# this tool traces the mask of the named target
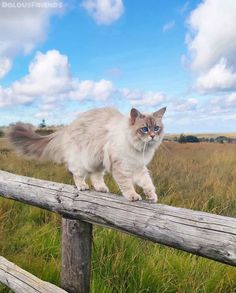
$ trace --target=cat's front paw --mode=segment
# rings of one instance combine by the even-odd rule
[[[83,182],[79,184],[76,184],[77,189],[80,191],[89,190],[89,186],[84,182]]]
[[[148,195],[148,200],[151,202],[156,203],[158,201],[158,197],[156,193],[154,192],[149,194]]]
[[[144,192],[147,197],[149,201],[154,203],[158,201],[158,197],[155,191],[155,189],[149,188],[151,189],[147,188],[149,189],[144,189]]]
[[[105,193],[109,192],[109,191],[108,187],[104,184],[105,185],[94,186],[94,189],[99,192],[104,192]]]
[[[128,193],[124,194],[124,197],[129,201],[137,201],[142,200],[142,198],[138,193],[134,192],[130,193]]]
[[[148,200],[153,203],[156,203],[158,201],[158,197],[156,194],[155,196],[149,197]]]

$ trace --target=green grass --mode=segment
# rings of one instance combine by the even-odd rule
[[[165,292],[169,293],[222,292],[236,292],[236,272],[235,268],[170,248],[155,244],[112,230],[94,226],[92,265],[92,292],[96,293],[131,292]],[[163,148],[159,150],[150,167],[153,179],[160,197],[160,203],[189,208],[236,217],[236,145],[226,144],[189,144],[165,143],[168,151]],[[59,285],[60,267],[60,217],[53,213],[6,199],[0,198],[0,254],[30,272],[43,279]],[[36,162],[17,157],[12,152],[6,151],[8,147],[2,139],[0,145],[0,169],[19,174],[61,182],[73,184],[72,179],[63,167],[48,163],[40,164]],[[117,193],[118,189],[111,177],[107,175],[106,180],[112,192]],[[0,285],[0,292],[11,292],[6,288]]]

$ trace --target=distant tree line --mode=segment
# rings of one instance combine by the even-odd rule
[[[181,143],[198,143],[199,141],[198,137],[191,135],[186,135],[186,136],[182,134],[181,134],[178,139],[178,142]]]
[[[175,137],[171,140],[181,143],[197,143],[202,142],[219,143],[236,143],[236,138],[232,138],[224,136],[219,136],[215,138],[211,137],[212,138],[206,137],[202,137],[198,138],[197,136],[191,135],[186,135],[182,134],[179,137]]]

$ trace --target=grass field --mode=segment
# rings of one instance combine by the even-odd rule
[[[113,292],[126,293],[143,292],[168,293],[223,292],[227,293],[236,292],[236,269],[232,267],[170,248],[158,245],[109,229],[94,227],[92,266],[92,293],[108,293]],[[179,144],[170,142],[165,144],[168,149],[160,148],[150,166],[154,182],[160,197],[160,202],[174,206],[190,208],[229,216],[236,217],[236,144],[201,143],[197,144]],[[0,198],[0,254],[8,259],[41,278],[56,284],[59,284],[60,264],[60,217],[55,214],[36,208],[12,201]],[[41,164],[18,157],[8,150],[4,140],[0,140],[0,169],[19,174],[55,181],[73,184],[72,179],[63,167],[48,163]],[[118,193],[117,186],[108,175],[106,179],[111,192]],[[11,292],[6,288],[0,285],[0,292]]]

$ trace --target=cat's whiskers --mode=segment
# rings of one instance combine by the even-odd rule
[[[142,154],[143,163],[144,167],[145,165],[144,155],[147,142],[145,140]]]
[[[172,154],[170,150],[164,143],[165,142],[161,143],[161,145],[160,146],[170,154]]]

